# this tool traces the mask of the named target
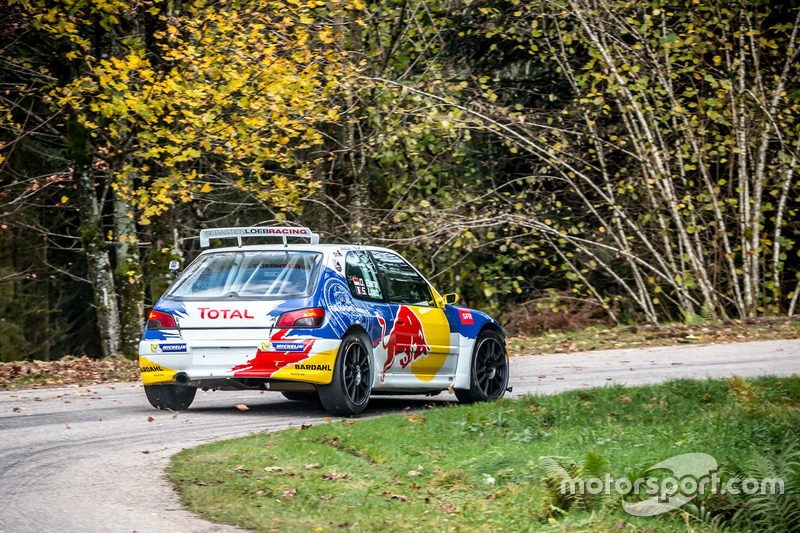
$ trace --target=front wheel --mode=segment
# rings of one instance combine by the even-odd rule
[[[469,389],[458,389],[454,391],[459,401],[465,403],[494,400],[502,397],[507,388],[509,376],[509,368],[505,343],[499,334],[489,330],[481,333],[477,338],[471,361],[471,377]]]
[[[319,397],[323,406],[329,413],[339,416],[347,416],[361,413],[367,406],[372,383],[372,370],[369,349],[359,335],[349,334],[343,338],[339,353],[335,363],[331,384],[318,386]]]
[[[197,391],[197,387],[178,385],[152,385],[144,387],[147,398],[153,407],[157,409],[180,410],[187,409],[192,403]]]

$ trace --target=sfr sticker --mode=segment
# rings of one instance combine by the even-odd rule
[[[470,310],[460,310],[460,315],[462,324],[474,324],[473,318]]]

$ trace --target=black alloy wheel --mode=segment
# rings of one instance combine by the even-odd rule
[[[359,405],[365,402],[369,396],[370,388],[369,378],[370,374],[369,356],[364,347],[360,343],[356,342],[348,345],[343,358],[344,372],[344,383],[346,392],[348,397],[354,404]]]
[[[371,390],[373,376],[370,350],[364,340],[358,334],[347,334],[343,339],[335,365],[331,383],[327,385],[321,385],[317,388],[320,400],[327,411],[334,415],[347,416],[360,413],[366,408]]]
[[[471,381],[469,389],[456,389],[455,393],[460,402],[468,403],[492,400],[502,397],[508,386],[509,368],[504,340],[495,331],[484,331],[478,336],[473,353],[471,369]]]

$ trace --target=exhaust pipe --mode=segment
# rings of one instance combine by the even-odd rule
[[[176,374],[175,374],[173,378],[174,381],[181,385],[186,385],[189,383],[189,379],[188,375],[184,372],[180,372]]]

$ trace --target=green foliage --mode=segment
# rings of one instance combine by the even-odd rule
[[[759,480],[781,480],[783,490],[772,493],[768,490],[763,493],[758,492],[743,499],[739,508],[732,519],[733,523],[757,530],[795,532],[800,531],[800,448],[796,435],[787,435],[781,443],[778,449],[771,453],[754,453],[741,471],[743,478],[753,478]]]
[[[607,461],[597,454],[589,451],[581,465],[577,464],[566,458],[544,457],[539,458],[539,467],[543,472],[543,481],[551,500],[550,507],[559,514],[565,514],[573,507],[586,511],[598,510],[611,502],[611,496],[602,491],[598,494],[593,494],[585,488],[591,479],[604,479],[605,475],[610,472]]]
[[[732,314],[742,317],[786,309],[790,290],[781,280],[794,278],[785,263],[789,214],[795,210],[794,187],[797,102],[784,89],[797,86],[799,78],[796,10],[776,3],[755,8],[723,1],[668,9],[659,2],[615,2],[600,10],[590,2],[512,4],[496,6],[480,2],[471,4],[452,38],[466,48],[459,56],[470,59],[485,51],[494,61],[479,64],[486,72],[466,71],[467,85],[441,99],[430,93],[426,97],[460,110],[472,127],[498,139],[507,146],[506,160],[522,153],[529,170],[524,181],[508,175],[493,183],[489,194],[473,205],[480,214],[447,213],[437,219],[438,228],[492,228],[496,223],[508,239],[499,251],[503,256],[512,250],[512,264],[522,267],[528,257],[547,269],[579,297],[593,297],[617,320],[631,313],[654,323],[676,312],[713,318]],[[545,96],[529,97],[528,71],[538,73],[534,86]],[[462,105],[458,99],[470,93],[481,105]],[[547,252],[526,247],[530,241],[543,243]]]

